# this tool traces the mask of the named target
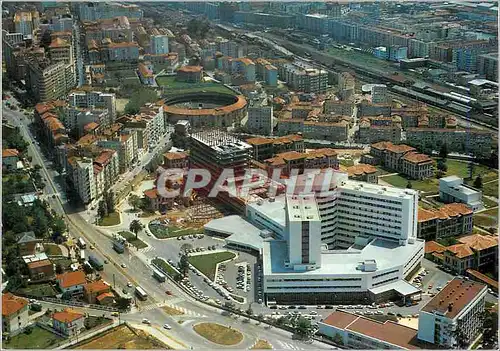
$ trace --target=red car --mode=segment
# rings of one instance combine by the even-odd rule
[[[166,293],[168,295],[173,295],[171,291],[169,290],[167,290]]]

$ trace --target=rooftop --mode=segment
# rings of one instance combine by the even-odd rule
[[[262,231],[238,215],[231,215],[220,218],[211,220],[211,221],[204,225],[205,230],[214,231],[228,235],[228,236],[225,240],[230,243],[232,242],[241,245],[247,246],[259,251],[262,249],[263,239],[260,235]]]
[[[93,282],[85,284],[83,289],[89,293],[92,292],[99,292],[110,289],[110,286],[102,280],[98,280]]]
[[[78,285],[83,285],[87,282],[86,279],[85,273],[82,271],[77,271],[73,272],[67,272],[62,274],[58,274],[56,278],[62,288],[67,288]]]
[[[434,313],[445,316],[448,318],[452,319],[458,315],[464,309],[479,295],[486,292],[486,286],[480,283],[471,281],[467,281],[457,278],[455,278],[448,284],[422,308],[422,312]]]
[[[498,246],[498,236],[475,234],[471,235],[459,238],[458,241],[469,246],[471,248],[477,251],[483,250]]]
[[[201,72],[203,69],[203,67],[201,66],[184,66],[180,68],[179,67],[178,72],[189,73]]]
[[[365,174],[372,174],[377,172],[378,170],[377,168],[373,166],[368,164],[363,164],[362,163],[352,166],[346,168],[347,174],[348,172],[349,177],[356,176],[361,176]]]
[[[18,157],[19,155],[19,151],[16,149],[2,149],[2,158],[11,157]]]
[[[68,323],[73,322],[73,321],[84,317],[84,314],[79,313],[75,311],[69,310],[71,309],[66,309],[65,311],[59,312],[54,313],[52,316],[53,319],[62,323]]]
[[[2,316],[6,317],[11,315],[17,312],[23,308],[28,305],[28,300],[14,295],[11,293],[4,293],[2,296]]]
[[[365,317],[354,315],[350,313],[342,311],[335,311],[320,323],[322,323],[333,326],[340,329],[344,329],[348,331],[365,335],[369,337],[408,349],[419,349],[416,343],[417,341],[417,330],[391,321],[387,321],[383,323]]]
[[[403,159],[411,163],[421,164],[422,163],[431,163],[434,161],[427,155],[416,152],[409,152],[403,156]]]
[[[168,152],[162,155],[169,160],[175,160],[184,159],[188,157],[188,156],[186,153],[182,152]]]
[[[426,241],[425,244],[425,253],[435,253],[433,252],[441,253],[445,251],[446,249],[446,247],[442,245],[435,241]]]
[[[454,217],[465,215],[472,214],[473,212],[468,206],[462,203],[450,203],[452,204],[447,204],[438,209],[427,209],[419,208],[418,213],[418,222],[424,222],[437,219],[445,220]]]
[[[47,266],[52,266],[53,264],[48,258],[47,260],[43,260],[35,262],[32,262],[28,264],[28,268],[30,269],[34,269]]]

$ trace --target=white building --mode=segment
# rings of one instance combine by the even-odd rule
[[[77,295],[83,293],[84,286],[87,282],[85,273],[82,271],[77,271],[75,272],[67,272],[60,274],[56,276],[56,281],[60,289],[64,293],[69,293],[73,295]]]
[[[424,255],[424,242],[416,238],[418,193],[412,190],[388,187],[347,180],[347,174],[340,172],[329,172],[317,177],[300,176],[287,184],[288,193],[315,196],[316,205],[303,205],[317,209],[321,221],[313,226],[309,223],[309,240],[297,240],[299,231],[294,225],[290,226],[290,217],[295,210],[292,206],[302,206],[288,202],[285,209],[280,196],[271,202],[263,201],[247,204],[247,216],[254,225],[275,232],[279,239],[264,242],[262,251],[264,283],[264,291],[268,302],[321,304],[334,301],[355,302],[377,301],[397,296],[408,297],[420,291],[403,280],[418,268]],[[299,247],[302,254],[302,242],[309,243],[308,250],[316,253],[308,259],[316,264],[307,266],[298,264]]]
[[[86,125],[84,124],[88,119],[87,111],[93,114],[97,113],[98,121],[96,116],[93,121],[101,124],[103,123],[108,126],[114,122],[116,118],[116,97],[114,93],[105,93],[98,91],[76,91],[68,95],[68,104],[66,111],[68,123],[67,127],[71,129]],[[79,121],[80,117],[84,119],[84,121]],[[103,118],[100,113],[105,113]]]
[[[28,305],[28,300],[14,295],[10,293],[4,293],[2,296],[2,332],[4,336],[8,335],[13,336],[21,332],[27,326],[29,322]]]
[[[418,332],[418,339],[447,348],[455,348],[464,349],[478,337],[482,330],[482,317],[485,307],[485,297],[487,293],[487,287],[477,282],[467,281],[461,279],[455,278],[422,308],[419,315]],[[457,329],[459,329],[463,339],[463,345],[457,341]]]
[[[291,268],[295,271],[302,271],[313,270],[321,267],[321,238],[320,236],[321,222],[313,193],[309,195],[290,195],[286,196],[286,237],[288,256],[288,260],[285,261],[285,267]]]
[[[64,311],[57,312],[52,315],[53,321],[53,328],[66,336],[71,337],[79,334],[81,330],[85,328],[84,322],[86,317],[82,314],[68,309]]]
[[[466,184],[464,184],[463,179],[457,176],[453,175],[452,176],[444,177],[439,179],[439,192],[440,200],[446,203],[453,203],[457,202],[464,203],[474,211],[479,210],[483,208],[482,197],[482,192],[475,189],[471,187]]]
[[[150,40],[150,53],[155,55],[168,54],[169,52],[169,39],[168,35],[164,35],[158,34],[160,35],[151,35]]]
[[[96,191],[94,175],[94,169],[92,159],[88,158],[83,158],[81,159],[69,160],[72,171],[72,176],[73,184],[81,199],[83,203],[89,203],[96,198]]]
[[[248,107],[248,118],[246,126],[249,131],[253,133],[257,133],[261,135],[272,135],[273,125],[272,116],[273,118],[273,106],[268,106],[256,105]]]
[[[324,70],[314,68],[306,64],[299,62],[295,62],[292,64],[285,64],[279,68],[279,73],[280,79],[285,81],[292,89],[306,93],[325,93],[328,85],[328,72]]]

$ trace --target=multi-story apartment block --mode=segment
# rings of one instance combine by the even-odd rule
[[[338,92],[340,99],[344,101],[348,101],[352,100],[353,97],[354,99],[355,80],[353,76],[349,73],[347,72],[343,72],[338,74]]]
[[[364,100],[358,104],[357,116],[358,118],[366,116],[381,116],[379,115],[386,116],[386,117],[391,116],[391,106],[388,104],[375,104]]]
[[[27,79],[26,84],[29,90],[33,95],[34,99],[38,102],[46,102],[64,97],[76,84],[76,71],[74,63],[68,64],[61,62],[53,64],[47,59],[39,60],[35,58],[30,58],[26,60],[27,66]]]
[[[493,81],[498,82],[498,54],[495,52],[491,53],[483,54],[478,56],[478,65],[477,72],[482,75],[483,75],[489,80]]]
[[[264,77],[265,85],[273,87],[278,85],[278,71],[276,67],[272,65],[265,65],[264,70]]]
[[[464,203],[474,211],[479,210],[483,208],[482,196],[482,192],[466,184],[464,184],[463,179],[457,176],[453,175],[445,177],[439,179],[439,194],[440,200],[446,203],[452,203],[457,202]]]
[[[228,40],[221,40],[219,43],[219,51],[225,56],[231,57],[234,58],[238,58],[243,56],[243,51],[242,49],[236,42]]]
[[[2,331],[3,335],[15,336],[17,334],[23,331],[29,322],[28,305],[28,300],[21,297],[16,296],[11,293],[3,293],[2,296]]]
[[[100,43],[103,39],[107,38],[114,42],[131,42],[133,39],[133,32],[128,18],[124,16],[120,16],[112,19],[104,19],[91,22],[83,22],[83,32],[85,36],[85,44],[89,44],[93,41]]]
[[[71,179],[74,187],[83,203],[87,204],[93,201],[97,196],[97,191],[95,182],[94,169],[92,159],[88,158],[83,158],[69,157],[68,160],[68,168],[67,172]]]
[[[401,128],[400,124],[389,120],[390,125],[377,125],[377,120],[379,121],[382,119],[366,119],[364,118],[360,120],[359,126],[358,137],[359,142],[364,143],[372,143],[381,141],[385,140],[389,140],[394,143],[399,143],[401,140]]]
[[[39,27],[40,23],[40,19],[38,11],[35,10],[31,11],[19,11],[14,14],[14,20],[13,18],[15,32],[24,34],[22,35],[32,36],[34,31]]]
[[[245,142],[252,146],[252,157],[254,160],[261,161],[272,157],[279,153],[290,151],[296,151],[302,153],[304,150],[304,142],[302,136],[298,135],[289,135],[280,137],[276,138],[266,138],[258,137],[247,139]]]
[[[321,149],[317,149],[302,153],[295,151],[290,151],[276,154],[274,157],[263,161],[271,175],[273,169],[281,169],[284,176],[288,176],[292,174],[292,170],[297,170],[301,174],[306,169],[321,169],[328,168],[339,169],[339,162],[335,150],[328,148]]]
[[[143,12],[138,5],[132,4],[110,3],[79,3],[75,5],[78,17],[82,21],[94,21],[102,19],[110,19],[118,17],[123,16],[130,18],[141,19],[143,16]]]
[[[447,204],[438,209],[427,209],[419,208],[418,215],[417,237],[427,240],[437,240],[442,238],[459,236],[472,233],[473,223],[472,210],[464,204],[458,203],[453,203],[451,204]]]
[[[263,135],[272,135],[273,127],[273,108],[271,104],[270,106],[264,105],[259,105],[255,104],[248,107],[248,117],[246,127],[251,133],[255,133]]]
[[[466,348],[481,333],[482,327],[482,315],[484,311],[485,303],[485,297],[487,293],[487,287],[482,284],[455,278],[448,284],[422,308],[419,315],[418,332],[418,339],[439,346],[447,348]],[[462,335],[463,343],[458,340],[458,329]]]
[[[240,58],[231,60],[231,70],[233,74],[239,74],[243,75],[246,82],[255,82],[256,78],[255,63],[251,59],[247,58]]]
[[[115,150],[118,154],[119,172],[122,173],[129,169],[132,165],[138,158],[137,141],[137,134],[135,130],[123,130],[120,134],[106,140],[98,140],[97,145],[103,148]]]
[[[150,37],[150,47],[149,51],[150,53],[155,55],[168,54],[169,52],[169,35],[163,34],[161,34],[155,27]]]
[[[104,127],[111,126],[116,118],[116,97],[114,93],[105,93],[100,91],[87,89],[74,91],[68,95],[68,105],[65,110],[67,118],[68,128],[81,128],[91,122],[95,122]],[[92,119],[94,118],[89,119],[88,116],[98,116],[100,120]],[[92,113],[87,116],[87,111]],[[97,115],[91,112],[97,111]]]
[[[322,140],[339,141],[347,140],[348,134],[348,124],[346,121],[334,122],[310,121],[305,121],[302,119],[278,119],[278,134],[283,135],[301,133],[305,138]]]
[[[189,161],[189,157],[187,153],[183,152],[168,152],[164,154],[163,153],[164,166],[167,168],[181,168],[183,169],[188,167]]]
[[[330,100],[326,100],[323,106],[323,112],[326,114],[333,114],[340,115],[351,116],[353,115],[354,107],[354,103],[348,101],[344,101],[336,100],[328,99]]]
[[[48,47],[48,51],[51,62],[56,63],[63,62],[61,63],[72,64],[76,63],[73,55],[74,51],[72,43],[65,40],[58,37],[54,38]]]
[[[446,144],[449,151],[452,152],[471,154],[479,158],[489,159],[492,149],[492,133],[486,130],[466,129],[449,129],[427,128],[408,128],[406,135],[406,142],[411,145],[417,148],[424,149],[440,150],[442,145]]]
[[[198,83],[202,81],[203,75],[203,67],[199,66],[183,66],[177,70],[177,73],[176,80],[192,83]]]
[[[328,83],[328,74],[326,71],[317,69],[303,65],[297,62],[290,64],[285,64],[279,68],[279,75],[280,79],[285,81],[293,90],[309,93],[325,93]]]

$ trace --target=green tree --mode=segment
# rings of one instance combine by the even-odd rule
[[[448,155],[448,148],[446,143],[443,143],[441,146],[439,153],[439,157],[442,159],[446,159]]]
[[[117,297],[116,299],[115,297],[115,302],[118,309],[123,310],[128,310],[130,307],[131,300],[126,298],[121,297]]]
[[[106,204],[107,212],[108,214],[111,213],[115,212],[115,205],[114,194],[111,190],[111,192],[105,191],[103,194],[103,198]]]
[[[97,213],[99,218],[101,219],[107,216],[108,212],[107,208],[106,203],[105,201],[101,200],[98,205],[98,209]]]
[[[438,170],[436,173],[436,178],[439,179],[445,176],[445,172],[441,170]]]
[[[158,93],[153,89],[149,89],[142,87],[140,89],[133,92],[129,101],[125,107],[125,113],[133,115],[139,113],[141,107],[148,103],[154,102],[158,100]]]
[[[253,315],[253,310],[250,306],[246,311],[246,315],[247,314],[251,316]]]
[[[483,346],[487,349],[493,348],[485,346],[494,346],[498,342],[497,338],[498,332],[498,313],[490,310],[485,310],[482,317],[483,319]]]
[[[60,236],[66,232],[67,231],[67,227],[65,222],[63,218],[61,216],[57,216],[53,218],[50,224],[50,226],[53,232],[56,236]]]
[[[260,323],[261,322],[264,320],[264,316],[261,312],[257,317],[257,319]]]
[[[441,171],[446,172],[447,170],[447,165],[444,159],[439,159],[437,162],[437,169]]]
[[[134,194],[131,194],[128,199],[128,203],[133,209],[135,211],[140,208],[141,208],[142,204],[142,199],[138,196]]]
[[[409,179],[406,186],[407,189],[413,189],[411,188],[413,187],[411,182]]]
[[[188,272],[189,268],[188,256],[184,254],[180,257],[180,258],[178,266],[179,268],[179,270],[183,276],[186,276]]]
[[[42,238],[47,234],[49,227],[49,222],[46,213],[40,208],[36,208],[33,212],[33,230],[35,234],[38,238]]]
[[[306,337],[310,335],[311,329],[311,322],[307,319],[303,317],[299,317],[296,327],[296,333],[299,335],[303,337]]]
[[[483,187],[482,178],[480,174],[475,178],[475,179],[473,184],[475,188],[480,189]]]
[[[143,226],[139,220],[134,220],[130,223],[129,228],[129,230],[135,234],[136,240],[138,237],[138,232],[140,232],[143,228]]]

